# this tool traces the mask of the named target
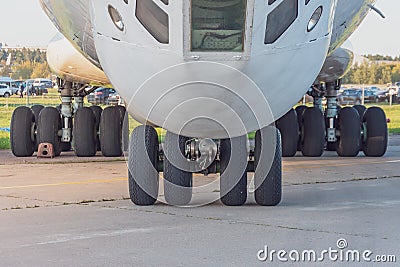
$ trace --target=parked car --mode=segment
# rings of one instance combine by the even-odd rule
[[[374,91],[370,90],[364,90],[364,102],[367,103],[375,103],[379,102],[379,101],[378,97]]]
[[[379,88],[375,86],[370,86],[365,88],[366,90],[370,90],[371,91],[375,94],[381,91],[380,88]]]
[[[378,98],[378,102],[388,102],[389,100],[388,94],[389,90],[380,90],[379,92],[375,93]]]
[[[90,93],[87,97],[88,102],[96,105],[101,104],[107,104],[107,101],[110,95],[116,93],[115,89],[111,88],[99,88],[94,91],[95,92]]]
[[[111,93],[106,101],[106,105],[118,105],[122,104],[122,99],[120,95],[116,92],[115,93]]]
[[[360,89],[356,89],[352,88],[353,89],[345,89],[338,97],[338,101],[340,105],[352,105],[361,104],[362,102],[362,93]]]
[[[18,87],[14,85],[14,80],[9,77],[0,77],[0,84],[8,85],[10,90],[11,90],[12,94],[17,94],[19,88]]]
[[[44,85],[43,83],[42,85],[38,86],[32,86],[31,90],[31,94],[32,93],[39,96],[48,94],[48,90]]]
[[[44,86],[46,88],[53,88],[54,86],[53,82],[50,79],[38,78],[34,80],[33,85],[34,87],[38,87],[38,88],[42,86]]]
[[[21,80],[14,80],[12,83],[12,88],[13,86],[16,90],[15,94],[18,94],[16,95],[20,94],[20,90],[22,84],[24,88],[26,87],[25,83],[26,85],[25,81]]]
[[[33,79],[29,79],[25,81],[26,88],[27,87],[31,87],[33,85],[34,81]]]
[[[5,97],[7,98],[11,96],[12,94],[12,92],[9,86],[5,84],[0,84],[0,95],[1,97]]]
[[[338,97],[338,101],[340,105],[358,105],[362,103],[362,99],[363,95],[362,90],[357,88],[350,88],[352,89],[347,89],[342,92]],[[379,101],[378,96],[375,94],[370,90],[364,90],[364,103],[375,103]]]

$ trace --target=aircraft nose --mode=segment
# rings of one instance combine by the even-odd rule
[[[142,115],[146,120],[176,133],[188,136],[223,138],[240,136],[257,129],[274,121],[272,113],[267,100],[258,86],[248,77],[236,69],[222,64],[210,62],[193,62],[180,64],[162,71],[146,81],[136,92],[130,100],[129,110],[142,110]]]

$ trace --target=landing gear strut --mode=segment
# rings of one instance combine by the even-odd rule
[[[40,143],[51,143],[56,156],[60,155],[62,151],[69,151],[73,147],[76,155],[80,157],[91,157],[95,155],[98,150],[102,150],[103,155],[116,157],[122,155],[123,150],[127,150],[127,146],[123,148],[123,141],[127,144],[129,125],[128,118],[125,114],[126,110],[123,106],[115,107],[109,107],[103,112],[102,108],[95,106],[88,108],[84,107],[84,97],[98,88],[87,85],[77,84],[59,79],[58,78],[57,83],[61,97],[62,103],[56,108],[39,105],[32,106],[32,108],[24,107],[17,108],[14,112],[11,124],[11,145],[13,154],[18,157],[23,157],[32,156],[37,149]],[[33,153],[31,147],[33,143]]]
[[[292,144],[284,138],[290,135],[290,129],[299,129],[298,147],[297,150],[302,151],[303,156],[318,157],[323,154],[324,148],[329,151],[336,151],[339,156],[348,157],[356,157],[362,150],[366,156],[379,157],[385,155],[387,148],[387,128],[386,117],[382,109],[378,107],[373,107],[367,108],[362,105],[341,108],[338,104],[337,99],[341,84],[341,80],[313,85],[308,94],[312,96],[314,100],[314,107],[300,106],[296,108],[297,122],[293,119],[289,120],[288,117],[293,115],[293,110],[291,110],[283,117],[276,122],[282,133],[283,156],[293,156],[294,154],[285,152],[292,149]],[[322,99],[326,97],[326,107],[324,110]]]
[[[247,201],[247,172],[255,172],[255,200],[259,205],[274,206],[280,203],[282,194],[281,143],[281,137],[278,129],[270,126],[258,131],[256,135],[254,153],[254,161],[250,161],[247,140],[246,136],[220,140],[202,139],[193,139],[167,132],[164,143],[164,154],[159,150],[158,137],[154,128],[150,126],[139,126],[134,130],[130,139],[129,154],[129,188],[131,201],[137,205],[151,205],[155,203],[158,197],[159,173],[164,171],[164,193],[166,202],[171,205],[184,206],[190,204],[192,197],[192,173],[207,174],[220,172],[220,198],[223,204],[230,206],[241,206]]]

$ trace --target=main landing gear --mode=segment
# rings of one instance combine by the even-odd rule
[[[385,112],[380,107],[373,107],[367,108],[362,105],[341,108],[337,103],[337,95],[340,88],[340,80],[322,85],[313,85],[311,94],[314,98],[314,107],[299,106],[295,109],[291,109],[288,113],[275,123],[282,134],[282,153],[284,157],[291,157],[296,154],[296,150],[302,152],[303,156],[314,157],[318,157],[322,155],[324,150],[331,151],[336,151],[339,156],[346,157],[356,157],[361,150],[367,157],[381,157],[386,153],[388,140],[388,132]],[[326,96],[327,102],[327,106],[324,112],[322,106],[322,97]]]
[[[83,102],[84,97],[97,88],[73,83],[59,79],[58,84],[61,94],[62,104],[57,107],[45,107],[41,105],[35,105],[30,108],[26,107],[19,107],[14,111],[11,121],[11,131],[10,136],[12,153],[18,157],[31,157],[38,148],[39,144],[44,143],[51,143],[55,156],[59,156],[62,151],[70,151],[72,147],[77,157],[91,157],[96,155],[97,151],[101,151],[102,155],[106,157],[116,157],[121,156],[128,148],[129,123],[127,114],[124,106],[113,106],[103,109],[98,106],[84,107]]]
[[[166,202],[171,205],[184,206],[189,204],[192,198],[193,173],[207,174],[220,172],[220,198],[223,204],[230,206],[241,206],[247,201],[247,172],[254,172],[255,200],[259,205],[268,206],[274,206],[280,203],[282,194],[281,137],[279,131],[274,127],[270,126],[258,131],[256,135],[254,154],[254,161],[249,161],[249,154],[246,136],[220,140],[202,139],[194,139],[167,132],[163,146],[164,154],[160,153],[157,131],[152,126],[144,125],[135,128],[130,138],[129,155],[129,188],[131,201],[139,206],[153,205],[158,198],[159,180],[159,173],[164,171],[164,193]]]

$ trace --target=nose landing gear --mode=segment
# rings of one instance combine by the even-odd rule
[[[192,189],[193,183],[192,178],[194,173],[201,174],[220,173],[220,198],[222,203],[228,206],[241,206],[247,201],[247,172],[254,172],[255,196],[256,204],[267,206],[274,206],[279,204],[281,200],[282,188],[281,149],[281,139],[279,131],[274,127],[270,126],[258,131],[256,135],[254,153],[254,161],[250,161],[247,136],[244,136],[220,140],[202,139],[204,140],[193,139],[167,132],[164,143],[164,154],[159,149],[157,133],[152,126],[139,126],[133,132],[130,139],[129,160],[129,187],[131,201],[137,205],[151,205],[155,203],[158,196],[158,177],[160,172],[164,172],[164,193],[166,202],[171,205],[184,206],[190,205],[192,197]],[[206,159],[215,156],[213,160],[204,165],[197,159]]]

